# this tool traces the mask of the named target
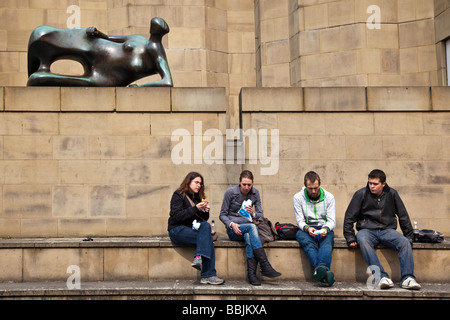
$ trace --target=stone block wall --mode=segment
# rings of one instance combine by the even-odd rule
[[[291,32],[289,40],[291,44],[291,85],[306,87],[338,86],[427,86],[446,85],[445,64],[441,57],[445,52],[442,41],[450,35],[448,27],[448,1],[442,1],[389,0],[367,1],[338,0],[334,1],[304,0],[306,1],[292,1],[289,11]]]
[[[440,230],[445,233],[450,232],[449,193],[449,145],[449,123],[450,119],[448,97],[450,89],[441,87],[363,87],[350,88],[243,88],[241,95],[243,117],[243,128],[266,129],[277,128],[279,132],[279,172],[275,175],[259,175],[258,165],[245,165],[256,173],[255,181],[262,190],[265,214],[271,221],[287,221],[295,223],[292,206],[292,196],[303,187],[303,175],[310,170],[318,172],[322,179],[322,186],[334,194],[336,199],[337,235],[342,237],[342,225],[345,212],[354,192],[366,185],[368,172],[378,167],[386,172],[388,184],[399,191],[412,219],[418,222],[419,228]]]
[[[420,227],[450,233],[449,198],[450,119],[449,91],[446,87],[308,88],[242,88],[239,109],[235,111],[240,116],[245,145],[244,158],[237,157],[237,146],[242,146],[239,135],[228,135],[228,130],[235,134],[237,127],[230,127],[226,119],[226,88],[44,88],[0,87],[0,237],[154,236],[166,234],[170,197],[188,171],[199,171],[204,175],[207,195],[220,233],[226,237],[224,228],[218,217],[225,189],[238,183],[238,176],[242,169],[251,169],[255,176],[255,187],[261,191],[264,214],[273,222],[295,222],[292,206],[292,196],[302,188],[304,174],[311,169],[321,174],[323,187],[335,195],[337,211],[337,236],[342,236],[342,222],[346,208],[354,192],[366,184],[368,172],[375,168],[383,169],[387,174],[389,184],[400,192],[412,219],[418,221]],[[236,151],[230,159],[227,152],[231,146]]]
[[[220,203],[223,189],[219,186],[232,180],[239,172],[239,168],[225,169],[225,165],[205,167],[192,161],[193,165],[174,165],[171,158],[171,148],[177,141],[172,142],[172,133],[179,128],[194,133],[194,120],[201,124],[202,133],[209,129],[226,130],[226,96],[223,88],[49,88],[1,87],[0,125],[0,237],[25,237],[34,236],[51,237],[84,236],[90,234],[98,236],[151,235],[166,234],[170,196],[190,170],[197,170],[203,173],[211,187],[208,191],[208,197],[216,206]]]

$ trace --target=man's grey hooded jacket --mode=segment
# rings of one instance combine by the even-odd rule
[[[303,187],[300,192],[296,193],[293,198],[294,211],[298,227],[305,232],[305,226],[312,226],[325,228],[332,232],[335,227],[335,201],[334,197],[331,193],[320,187],[320,195],[318,200],[314,201],[309,198],[306,187]]]

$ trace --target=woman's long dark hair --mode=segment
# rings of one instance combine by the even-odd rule
[[[180,185],[180,186],[177,190],[181,192],[181,193],[185,195],[192,192],[189,186],[190,186],[191,183],[195,178],[200,177],[202,181],[201,187],[198,193],[200,199],[205,199],[204,186],[204,181],[203,177],[200,173],[196,172],[191,172],[186,175],[186,176]]]

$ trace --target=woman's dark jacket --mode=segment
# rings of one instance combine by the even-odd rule
[[[198,210],[196,206],[192,206],[190,202],[187,198],[188,197],[193,201],[195,205],[202,201],[197,194],[193,194],[189,193],[185,195],[178,190],[173,193],[170,204],[170,216],[168,220],[168,231],[175,227],[183,225],[191,228],[193,220],[202,221],[207,221],[209,218],[209,212]]]
[[[391,188],[386,184],[380,197],[372,194],[368,186],[356,191],[346,211],[343,225],[344,235],[348,244],[356,241],[355,231],[353,225],[356,221],[356,228],[358,231],[362,229],[397,229],[397,217],[404,236],[410,239],[413,237],[413,230],[408,213],[397,191]]]

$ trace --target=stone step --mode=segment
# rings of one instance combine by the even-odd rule
[[[387,290],[376,289],[369,287],[364,283],[350,282],[337,282],[331,287],[316,282],[302,281],[279,281],[263,282],[261,286],[253,286],[243,281],[227,281],[222,285],[205,285],[196,280],[190,280],[180,281],[106,281],[80,282],[80,289],[69,289],[67,282],[60,281],[38,282],[6,282],[0,283],[0,299],[62,299],[66,300],[77,299],[102,299],[139,300],[144,299],[155,300],[167,300],[203,299],[212,300],[220,299],[259,300],[285,300],[290,299],[313,300],[332,299],[345,300],[399,299],[416,300],[450,300],[450,284],[421,283],[422,289],[417,291],[402,289],[397,282],[395,287]]]

